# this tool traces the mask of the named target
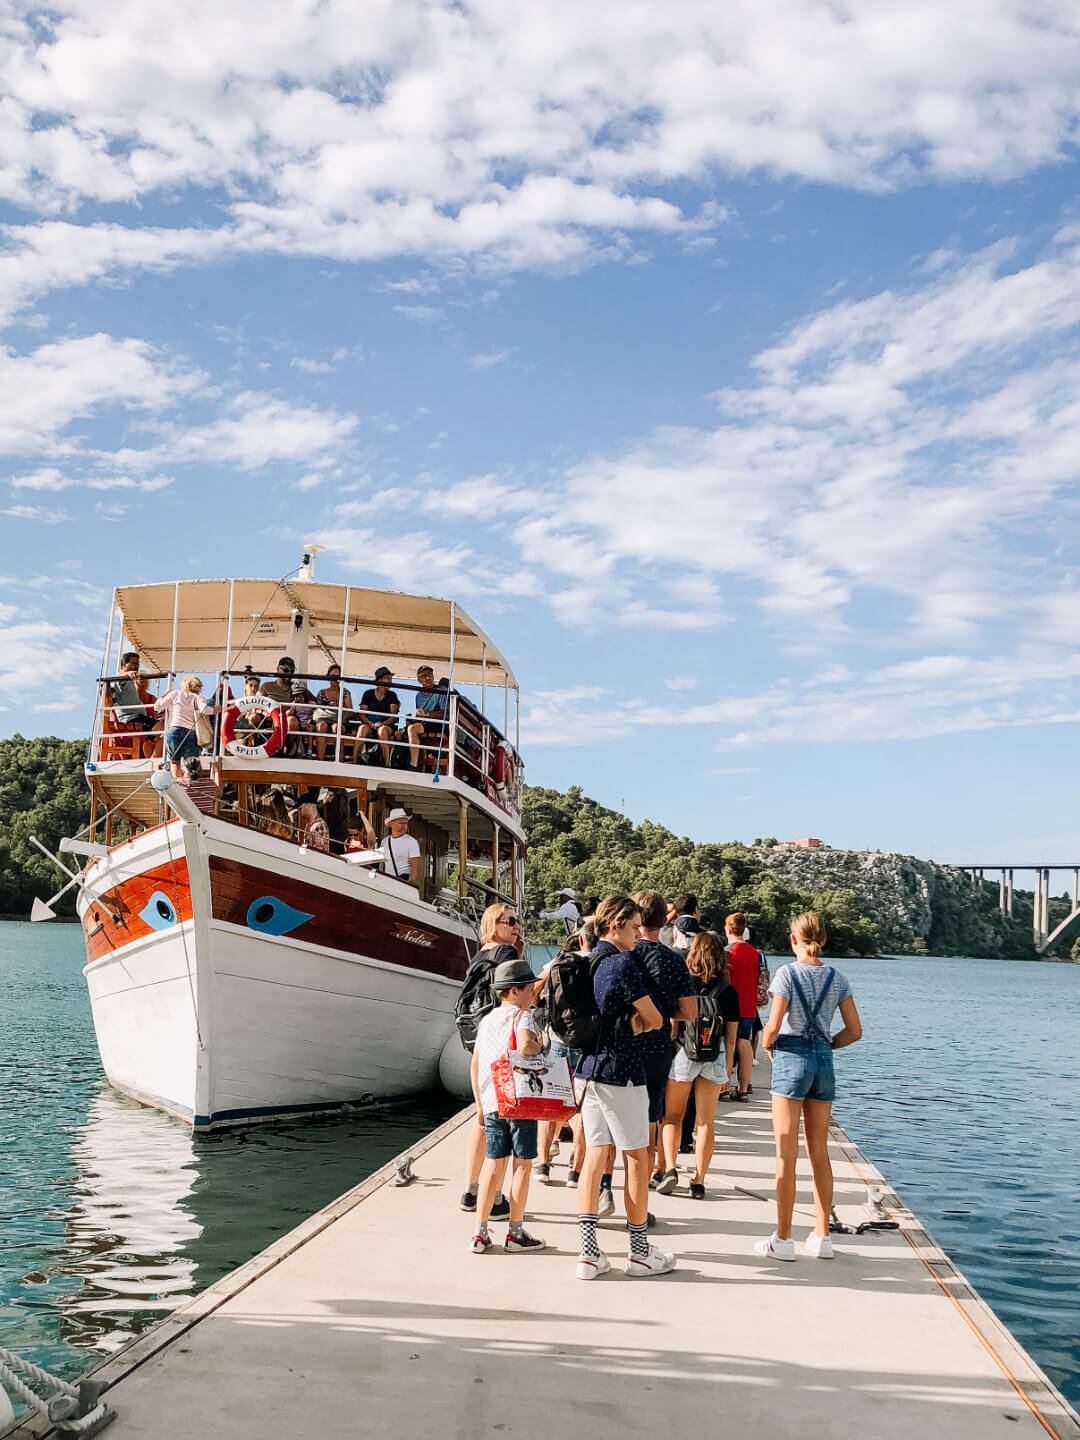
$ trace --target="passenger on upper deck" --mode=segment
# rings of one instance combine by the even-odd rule
[[[201,695],[203,681],[196,675],[187,675],[179,690],[171,689],[154,702],[154,712],[165,714],[165,757],[170,763],[174,778],[179,781],[183,780],[182,763],[187,756],[198,756],[199,746],[195,733],[196,716],[216,713],[217,707],[210,707]]]
[[[407,726],[410,755],[409,770],[420,771],[420,744],[427,746],[438,746],[443,739],[445,724],[444,717],[448,701],[448,689],[435,685],[434,672],[430,664],[422,664],[417,671],[417,679],[421,688],[414,696],[414,715]]]
[[[375,687],[364,692],[361,698],[359,713],[357,759],[360,759],[360,742],[368,739],[373,733],[377,735],[381,744],[383,763],[389,769],[392,759],[392,742],[402,736],[395,723],[400,710],[400,699],[396,692],[389,688],[394,673],[387,667],[381,666],[374,672]],[[366,751],[375,747],[364,746]]]
[[[327,669],[327,684],[317,695],[318,708],[314,711],[313,719],[318,737],[316,741],[318,760],[326,761],[330,741],[327,737],[337,732],[340,709],[342,735],[347,734],[353,719],[353,702],[350,692],[341,685],[341,666],[335,663]]]
[[[153,709],[155,697],[140,674],[140,661],[137,652],[126,652],[122,657],[120,670],[123,678],[109,685],[109,700],[112,707],[112,719],[114,727],[135,733],[152,731],[157,724]],[[154,753],[155,739],[149,736],[142,738],[140,733],[140,738],[132,740],[132,759],[147,758]]]
[[[292,732],[298,728],[298,723],[292,707],[292,691],[291,684],[296,668],[295,663],[290,656],[282,656],[277,665],[275,679],[263,682],[259,689],[260,694],[283,706],[287,729]]]
[[[303,680],[293,679],[290,687],[291,691],[292,715],[295,720],[295,729],[298,734],[307,734],[313,730],[313,718],[316,706],[315,698]],[[300,753],[310,755],[310,742],[292,738],[287,753],[294,754]]]

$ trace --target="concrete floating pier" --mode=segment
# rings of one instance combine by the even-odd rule
[[[708,1199],[653,1196],[657,1243],[677,1253],[679,1270],[667,1277],[632,1282],[621,1271],[626,1239],[621,1216],[601,1223],[602,1242],[616,1266],[608,1277],[588,1284],[574,1280],[577,1235],[574,1191],[533,1184],[529,1224],[550,1246],[538,1255],[471,1254],[472,1219],[458,1209],[470,1108],[409,1150],[417,1180],[396,1188],[394,1164],[384,1168],[97,1368],[119,1417],[106,1432],[111,1440],[175,1440],[175,1436],[263,1440],[349,1436],[440,1436],[584,1434],[594,1437],[714,1434],[871,1440],[907,1437],[1080,1439],[1080,1419],[840,1129],[833,1133],[837,1212],[849,1224],[864,1219],[868,1183],[881,1184],[901,1232],[838,1236],[834,1261],[771,1262],[753,1255],[752,1242],[772,1230],[773,1151],[767,1093],[745,1106],[721,1105]],[[795,1237],[813,1228],[809,1176],[801,1166]],[[55,1433],[31,1420],[9,1433],[20,1438]],[[553,1170],[562,1182],[565,1150]]]

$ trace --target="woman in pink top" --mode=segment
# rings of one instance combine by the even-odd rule
[[[217,707],[210,707],[201,695],[203,684],[197,675],[189,675],[183,680],[180,690],[170,689],[154,703],[154,712],[165,714],[165,758],[170,762],[173,775],[179,782],[183,780],[183,762],[186,757],[199,755],[199,748],[195,733],[196,715],[214,713]]]

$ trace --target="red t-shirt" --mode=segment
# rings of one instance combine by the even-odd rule
[[[728,955],[730,983],[735,987],[739,997],[741,1019],[751,1019],[758,1015],[757,999],[759,964],[758,951],[748,943],[739,940],[731,948]]]

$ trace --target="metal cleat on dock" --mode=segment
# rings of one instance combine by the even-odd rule
[[[412,1169],[412,1158],[407,1156],[396,1163],[396,1173],[393,1182],[395,1186],[404,1187],[414,1182],[417,1178]]]

